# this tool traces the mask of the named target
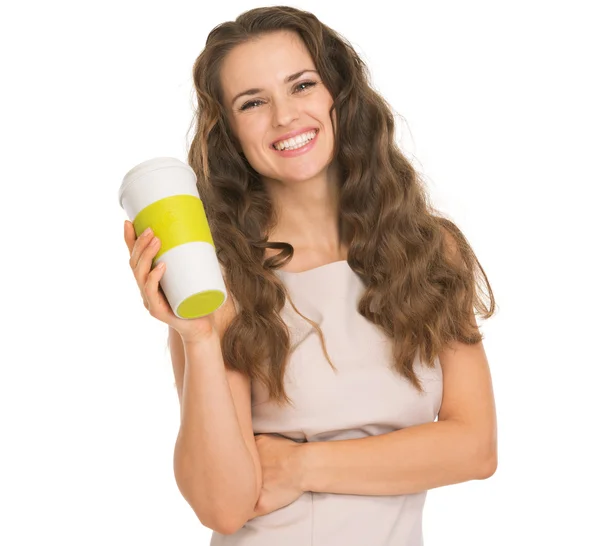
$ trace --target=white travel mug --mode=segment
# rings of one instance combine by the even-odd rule
[[[203,205],[197,189],[195,171],[187,164],[173,157],[157,157],[138,164],[125,174],[118,193],[119,203],[134,226],[137,238],[149,226],[161,242],[161,247],[153,260],[152,267],[164,261],[167,269],[161,278],[160,285],[175,315],[181,318],[192,319],[210,314],[220,307],[228,296]]]

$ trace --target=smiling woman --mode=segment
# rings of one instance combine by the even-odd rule
[[[187,159],[194,170],[229,294],[227,319],[219,320],[219,349],[173,343],[172,358],[181,385],[182,415],[177,455],[178,481],[199,518],[214,528],[211,545],[246,546],[353,546],[422,546],[422,512],[427,489],[492,476],[496,463],[495,409],[489,369],[474,311],[489,319],[496,305],[484,271],[462,231],[430,205],[424,183],[394,142],[394,117],[388,103],[370,86],[367,68],[347,40],[306,11],[280,6],[253,9],[212,29],[192,71],[198,102],[195,133]],[[485,285],[491,301],[488,308],[478,292]]]
[[[333,129],[330,113],[334,100],[320,77],[310,53],[296,32],[285,30],[265,34],[237,46],[224,59],[220,72],[220,82],[224,104],[231,104],[228,114],[228,122],[239,150],[255,170],[259,172],[269,192],[277,192],[283,180],[289,183],[302,180],[318,185],[325,183],[329,185],[335,182],[327,178],[327,168],[332,158],[334,143]],[[300,68],[290,74],[290,68]]]

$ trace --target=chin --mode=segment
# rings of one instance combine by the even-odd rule
[[[327,170],[327,165],[319,168],[309,169],[304,170],[300,171],[296,170],[295,172],[287,174],[288,173],[281,173],[278,179],[291,182],[297,183],[302,182],[313,179],[317,177]]]

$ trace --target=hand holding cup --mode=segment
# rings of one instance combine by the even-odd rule
[[[213,313],[193,319],[183,319],[176,316],[172,310],[159,284],[160,280],[164,274],[167,265],[163,262],[159,262],[156,267],[152,268],[152,262],[160,248],[160,240],[154,236],[150,229],[136,238],[135,230],[133,224],[126,220],[124,226],[124,238],[130,253],[129,263],[132,270],[143,300],[144,305],[153,317],[169,325],[179,332],[184,342],[192,342],[208,338],[216,332]]]
[[[185,338],[195,338],[213,333],[214,319],[207,318],[224,304],[227,298],[227,292],[205,210],[198,191],[195,171],[186,163],[172,157],[156,157],[138,164],[129,170],[124,177],[118,192],[119,202],[129,218],[124,227],[124,235],[130,254],[130,264],[146,307],[154,317],[172,326]],[[154,244],[152,234],[156,237]]]

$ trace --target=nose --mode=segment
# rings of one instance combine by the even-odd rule
[[[282,97],[278,98],[274,98],[272,102],[272,123],[273,127],[281,126],[285,126],[298,119],[298,109],[297,102],[295,102],[293,97]]]

